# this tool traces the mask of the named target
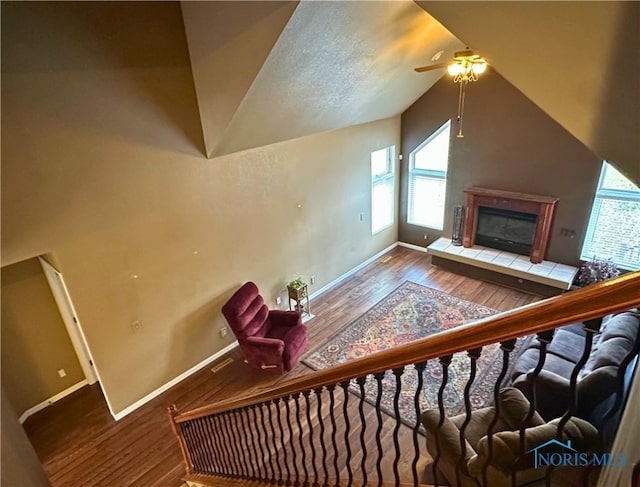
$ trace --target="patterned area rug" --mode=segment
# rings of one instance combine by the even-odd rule
[[[497,311],[412,282],[406,281],[369,310],[331,337],[328,341],[305,356],[302,362],[315,370],[325,369],[344,362],[397,346],[498,313]],[[477,362],[476,378],[469,393],[473,409],[492,404],[493,389],[502,367],[502,354],[497,343],[483,348],[482,353]],[[465,352],[454,355],[449,368],[449,378],[444,394],[444,403],[449,416],[464,412],[463,392],[469,377],[470,360]],[[418,385],[418,375],[414,366],[407,366],[401,378],[401,392],[399,400],[400,420],[413,427],[416,423],[415,395]],[[424,380],[422,393],[419,399],[421,410],[437,407],[437,398],[442,376],[442,366],[438,360],[430,360],[423,373]],[[393,402],[396,388],[396,378],[389,370],[382,382],[382,410],[395,417]],[[368,376],[365,390],[365,400],[376,403],[377,388],[374,377]],[[512,357],[516,356],[523,343],[519,339]],[[358,395],[359,386],[353,384],[350,389]]]

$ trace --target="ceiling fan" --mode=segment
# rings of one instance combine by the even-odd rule
[[[444,68],[446,67],[449,73],[453,78],[454,83],[460,83],[460,87],[458,105],[458,114],[457,118],[459,129],[457,137],[463,139],[462,126],[463,113],[464,107],[465,89],[468,82],[474,82],[478,80],[478,76],[486,70],[488,64],[486,60],[480,56],[477,52],[467,48],[466,50],[455,52],[453,60],[447,63],[442,63],[415,68],[415,71],[420,73]]]

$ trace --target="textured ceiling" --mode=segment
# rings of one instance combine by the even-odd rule
[[[640,45],[640,2],[428,2],[419,1],[421,6],[464,42],[483,53],[497,71],[597,155],[612,162],[635,181],[640,182],[640,76],[636,51]]]
[[[454,52],[468,45],[488,58],[493,68],[597,155],[612,162],[635,181],[640,181],[640,76],[635,50],[640,43],[640,2],[499,2],[357,1],[304,1],[296,2],[182,2],[182,9],[208,157],[212,157],[397,115],[403,112],[441,77],[445,70],[416,74],[412,68],[430,63],[432,55],[443,49],[442,61],[450,58]]]
[[[208,154],[212,157],[325,131],[399,115],[440,78],[445,70],[418,74],[412,68],[429,63],[436,51],[445,50],[443,57],[449,57],[464,45],[412,1],[324,2],[302,1],[288,19],[288,9],[273,9],[271,23],[243,20],[242,13],[243,3],[209,2],[206,7],[183,2],[183,11]],[[214,39],[207,32],[225,24],[229,26],[241,21],[242,29],[227,28]],[[263,38],[253,52],[247,45]],[[215,18],[214,27],[202,19]],[[258,72],[249,87],[248,82],[254,72]],[[261,66],[262,61],[272,44],[273,47]],[[224,66],[224,59],[230,60],[230,66]],[[207,53],[216,45],[214,55]],[[281,30],[276,43],[271,42]],[[248,2],[259,6],[264,2]]]

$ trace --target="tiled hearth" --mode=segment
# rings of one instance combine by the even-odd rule
[[[571,286],[578,269],[575,267],[544,260],[536,265],[529,261],[529,257],[477,245],[467,248],[460,246],[452,245],[451,239],[441,238],[428,246],[427,251],[431,254],[451,261],[458,262],[491,271],[538,283],[567,291]]]

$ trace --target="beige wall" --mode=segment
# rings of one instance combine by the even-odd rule
[[[39,459],[18,419],[16,414],[8,400],[3,387],[0,399],[1,405],[1,445],[0,449],[1,457],[2,485],[6,487],[50,487],[50,483]]]
[[[186,48],[178,51],[173,44],[184,35],[179,14],[170,11],[174,4],[129,4],[124,27],[110,2],[105,5],[50,5],[3,5],[2,148],[2,258],[5,265],[38,254],[55,251],[102,380],[103,389],[114,412],[118,412],[232,342],[232,337],[220,339],[217,330],[224,323],[219,309],[234,289],[244,281],[254,279],[270,304],[296,274],[317,276],[317,289],[397,240],[397,224],[373,237],[370,231],[370,152],[389,145],[399,146],[400,117],[307,137],[210,160],[203,156],[197,109]],[[172,46],[167,58],[157,54],[167,44]],[[38,35],[30,37],[28,26],[38,25]],[[131,330],[134,320],[143,323],[140,331]]]
[[[85,378],[41,266],[36,257],[28,260],[1,268],[2,285],[1,290],[1,370],[3,391],[9,398],[18,415],[79,382]],[[58,369],[65,369],[67,376],[61,379],[57,373]]]
[[[464,188],[474,186],[559,197],[547,259],[573,265],[578,262],[602,162],[582,144],[537,107],[496,72],[488,71],[478,82],[468,86],[464,115],[464,138],[456,139],[457,127],[456,122],[458,87],[446,76],[402,114],[402,151],[405,157],[402,166],[399,240],[425,246],[424,233],[429,234],[429,243],[443,234],[451,238],[452,208],[456,205],[465,203]],[[406,188],[409,153],[448,119],[452,120],[449,172],[444,232],[423,228],[406,223]],[[575,238],[560,236],[562,227],[575,231]]]

